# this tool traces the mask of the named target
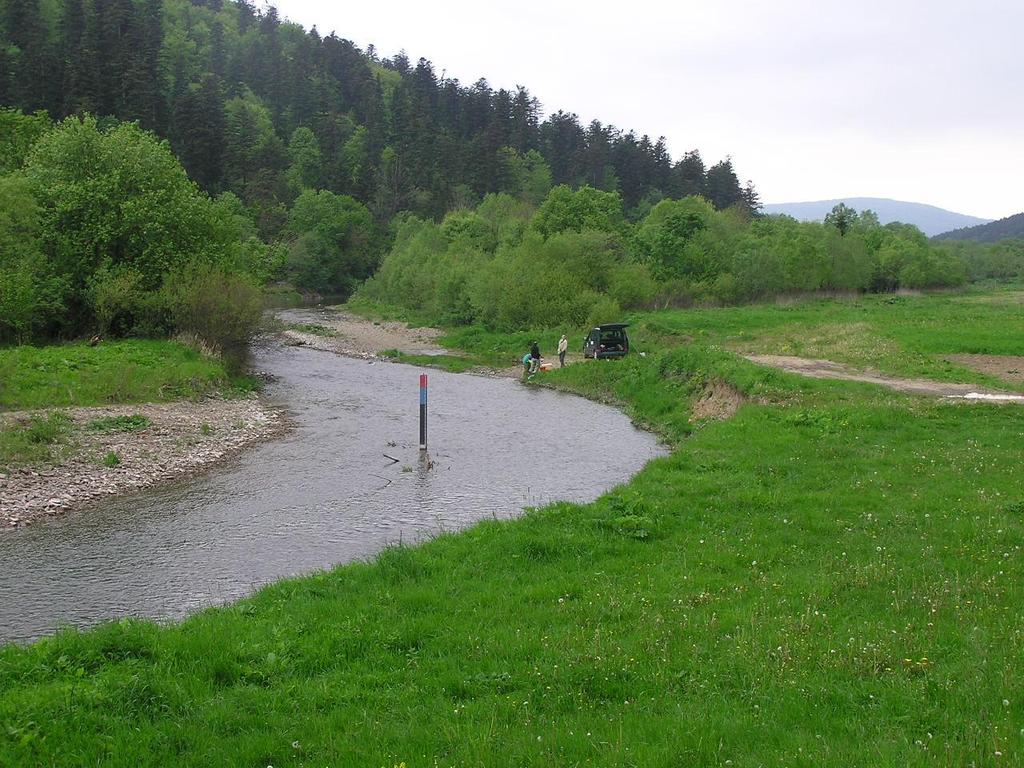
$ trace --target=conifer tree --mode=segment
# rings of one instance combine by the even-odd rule
[[[675,186],[672,191],[674,197],[680,198],[695,195],[706,195],[706,168],[698,150],[691,150],[677,163],[674,169],[675,175]]]
[[[201,83],[186,90],[175,103],[173,126],[175,139],[173,145],[189,175],[202,187],[212,194],[223,189],[224,159],[226,149],[224,103],[221,86],[215,75],[210,74],[204,77]]]
[[[47,31],[40,15],[39,0],[7,0],[3,19],[7,37],[14,49],[6,52],[5,58],[13,64],[10,70],[12,76],[7,86],[17,104],[27,111],[35,111],[41,109],[53,110],[55,106],[55,88],[58,71],[55,66],[56,61],[48,47]]]
[[[316,184],[370,203],[379,216],[408,208],[426,216],[442,216],[449,205],[506,188],[523,189],[522,182],[510,183],[504,148],[509,147],[537,173],[529,187],[537,191],[552,183],[619,191],[632,215],[639,215],[665,196],[706,195],[718,208],[738,204],[756,210],[755,201],[740,188],[730,160],[707,169],[696,150],[673,164],[666,141],[619,130],[596,120],[584,128],[575,114],[557,112],[542,120],[540,104],[524,86],[495,90],[483,77],[468,86],[437,72],[425,58],[413,65],[403,50],[389,59],[363,52],[348,40],[282,21],[273,5],[259,12],[251,0],[2,0],[0,15],[0,103],[30,110],[46,107],[55,117],[78,112],[132,121],[169,139],[193,178],[209,191],[233,189],[251,209],[277,205],[296,194],[285,173],[291,162],[285,145],[299,128],[310,130],[322,156]]]
[[[742,191],[730,158],[726,158],[708,169],[706,180],[707,198],[715,207],[721,210],[743,202]]]

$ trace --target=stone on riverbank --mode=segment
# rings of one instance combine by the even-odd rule
[[[63,409],[74,425],[71,449],[52,466],[15,468],[0,477],[0,528],[18,527],[45,517],[78,508],[106,496],[137,490],[201,471],[237,453],[253,443],[271,437],[283,428],[282,415],[255,396],[238,399],[215,399],[169,403]],[[151,423],[137,431],[90,431],[85,426],[98,420],[133,416],[141,414]],[[27,413],[0,413],[0,424],[24,419]]]

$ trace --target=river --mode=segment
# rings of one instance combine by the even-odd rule
[[[268,343],[256,349],[255,367],[271,375],[267,396],[287,409],[295,428],[284,437],[251,449],[235,461],[204,476],[99,503],[87,509],[0,535],[0,641],[29,641],[68,625],[85,628],[123,615],[173,620],[205,606],[238,599],[270,581],[374,555],[390,543],[415,543],[442,530],[458,530],[482,519],[515,517],[523,508],[558,500],[586,502],[631,477],[649,460],[666,452],[651,435],[637,429],[617,410],[573,396],[523,385],[512,379],[430,371],[430,470],[420,466],[418,446],[418,381],[422,368],[352,359],[304,348]]]

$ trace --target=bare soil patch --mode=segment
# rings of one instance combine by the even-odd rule
[[[724,420],[732,417],[745,401],[744,395],[726,383],[715,379],[704,390],[694,403],[691,410],[691,421]]]
[[[966,384],[948,383],[922,379],[907,379],[890,376],[870,369],[861,371],[834,361],[777,355],[748,355],[745,357],[755,363],[776,367],[788,372],[819,379],[833,379],[865,382],[883,386],[902,392],[942,397],[953,397],[964,398],[970,395],[980,395],[984,397],[1013,397],[1012,393],[1001,392]]]
[[[254,443],[279,434],[284,428],[283,415],[255,396],[234,400],[212,399],[171,403],[61,409],[75,423],[69,447],[55,465],[19,468],[0,476],[0,529],[25,525],[41,518],[78,508],[107,496],[137,490],[203,471],[233,456]],[[140,413],[152,423],[137,431],[93,431],[87,427],[99,419],[134,416]],[[0,413],[0,423],[11,424],[27,417],[26,412]]]
[[[1024,383],[1024,356],[982,355],[978,354],[958,354],[946,356],[947,360],[964,366],[973,370],[1015,383]]]

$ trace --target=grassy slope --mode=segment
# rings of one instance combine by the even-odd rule
[[[1024,720],[1020,659],[1024,653],[1024,498],[1015,457],[1024,438],[1024,408],[908,399],[868,385],[802,380],[754,366],[721,351],[696,344],[617,363],[578,365],[543,379],[551,385],[626,402],[634,415],[681,443],[674,455],[651,463],[634,481],[590,505],[556,504],[511,522],[489,522],[413,549],[391,548],[377,560],[275,585],[234,606],[210,610],[169,628],[129,620],[86,633],[68,632],[26,648],[0,649],[0,764],[367,765],[726,765],[1011,765],[1021,760]],[[686,422],[686,401],[710,377],[723,379],[755,398],[731,420],[694,429]],[[658,317],[676,325],[722,323],[703,312]],[[977,320],[975,337],[1004,335],[1001,316]]]

